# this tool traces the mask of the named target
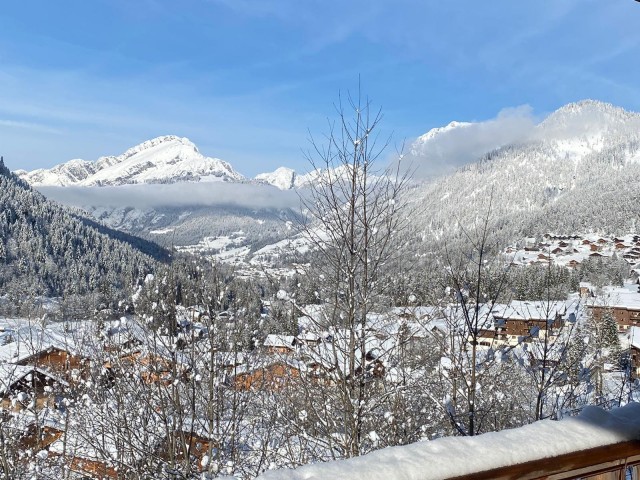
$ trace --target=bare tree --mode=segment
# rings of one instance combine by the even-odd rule
[[[305,399],[310,402],[324,402],[324,406],[311,404],[308,410],[318,412],[319,423],[326,427],[331,450],[347,457],[360,455],[366,433],[364,424],[378,404],[373,399],[373,345],[368,341],[367,322],[370,314],[380,311],[389,293],[390,284],[387,280],[394,257],[399,254],[403,231],[409,219],[402,211],[406,201],[400,196],[408,177],[400,173],[398,162],[394,168],[376,170],[374,164],[381,159],[390,139],[381,139],[377,131],[382,118],[381,110],[374,110],[369,100],[358,91],[357,96],[348,95],[346,101],[340,98],[336,107],[338,120],[329,124],[329,129],[322,143],[311,138],[312,149],[306,156],[316,173],[316,179],[300,199],[307,216],[302,228],[317,252],[317,262],[311,265],[312,274],[319,279],[319,295],[322,301],[322,315],[308,315],[309,320],[317,327],[330,332],[330,341],[325,343],[315,365],[331,385],[331,390],[323,383],[315,388],[323,391],[322,395],[308,394]],[[327,404],[327,395],[332,397]]]

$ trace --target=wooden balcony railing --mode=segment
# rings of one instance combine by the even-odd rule
[[[267,480],[492,480],[640,480],[640,404],[632,402],[623,407],[607,411],[597,407],[586,407],[578,416],[559,421],[545,420],[518,428],[469,437],[449,437],[397,447],[382,449],[360,457],[320,464],[307,465],[294,470],[269,471],[258,477]]]

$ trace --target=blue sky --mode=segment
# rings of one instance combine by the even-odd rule
[[[356,90],[360,75],[363,90],[385,112],[382,127],[398,144],[454,120],[479,121],[495,118],[503,109],[528,105],[537,119],[568,102],[592,97],[640,112],[640,4],[631,0],[440,1],[226,0],[41,0],[4,3],[0,17],[0,151],[10,169],[48,167],[75,157],[93,160],[102,155],[118,154],[137,143],[159,135],[175,134],[191,138],[204,154],[228,160],[239,172],[250,176],[285,165],[304,171],[307,166],[300,150],[307,148],[308,130],[320,137],[340,91]]]

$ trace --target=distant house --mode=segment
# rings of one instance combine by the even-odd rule
[[[529,342],[537,338],[543,338],[547,336],[555,336],[564,324],[564,317],[568,309],[564,302],[547,302],[537,301],[533,302],[523,301],[515,301],[507,305],[496,305],[492,313],[497,338],[513,345],[522,341]]]
[[[265,339],[263,346],[267,352],[272,354],[276,353],[285,354],[290,353],[295,351],[298,344],[298,341],[295,336],[282,335],[274,334],[269,334]]]
[[[101,453],[95,451],[87,444],[86,440],[69,432],[65,434],[60,432],[57,439],[51,443],[48,449],[49,455],[51,455],[63,458],[66,466],[71,472],[81,475],[81,478],[90,478],[103,480],[123,478],[118,469],[106,462]]]
[[[158,457],[167,460],[173,455],[175,460],[182,462],[189,458],[195,466],[198,472],[202,472],[206,469],[208,462],[208,454],[219,447],[218,443],[212,439],[197,433],[188,431],[184,429],[180,431],[175,431],[168,437],[158,446],[157,453]]]
[[[22,354],[12,360],[15,365],[38,367],[38,369],[49,371],[55,374],[63,377],[70,382],[78,382],[87,372],[89,364],[89,359],[59,347],[51,345],[46,345],[38,348],[33,348],[26,350],[22,349]]]
[[[504,339],[503,335],[499,335],[495,329],[479,329],[477,336],[477,341],[479,346],[489,347],[496,346],[505,342],[501,341]]]
[[[0,369],[0,407],[9,410],[21,410],[32,402],[38,409],[46,407],[55,407],[56,401],[56,391],[61,387],[68,387],[69,385],[64,379],[46,370],[37,367],[11,364],[1,364]]]
[[[590,284],[585,282],[581,282],[579,286],[579,296],[582,298],[592,297],[593,295],[593,286]]]
[[[183,379],[188,374],[189,366],[181,363],[178,358],[172,359],[155,352],[139,350],[122,356],[114,361],[106,362],[104,367],[109,373],[109,377],[123,371],[132,372],[146,383],[158,383],[167,385],[178,379]]]
[[[241,366],[235,369],[234,373],[229,376],[227,383],[234,389],[243,391],[254,390],[271,390],[276,391],[284,388],[294,379],[299,377],[302,370],[306,368],[301,362],[289,360],[285,360],[279,357],[275,358],[263,358],[252,365]]]
[[[625,332],[632,327],[640,326],[640,306],[634,306],[616,305],[612,306],[600,305],[589,305],[589,309],[595,321],[601,320],[605,314],[610,314],[615,320],[618,326],[618,330],[621,334]]]
[[[615,319],[620,333],[627,332],[631,327],[640,326],[640,296],[634,284],[628,284],[623,287],[605,287],[603,298],[595,298],[592,303],[587,306],[594,320],[599,321],[606,315],[610,315]]]

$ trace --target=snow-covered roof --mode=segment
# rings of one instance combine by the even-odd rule
[[[590,305],[606,307],[616,307],[621,308],[636,309],[640,310],[640,294],[638,291],[638,285],[629,283],[624,285],[623,287],[611,286],[602,287],[602,293],[597,295],[593,300],[589,302]]]
[[[492,313],[495,318],[500,318],[514,320],[555,320],[558,316],[563,317],[568,309],[565,301],[513,301],[506,305],[495,305]]]
[[[35,373],[40,373],[40,374],[50,378],[64,386],[70,385],[63,379],[58,376],[54,375],[50,372],[33,366],[24,366],[9,364],[0,364],[0,395],[4,395],[10,390],[12,385],[29,375]]]
[[[632,440],[640,439],[640,403],[630,403],[624,407],[608,411],[595,407],[586,407],[578,417],[571,417],[560,421],[544,420],[518,428],[469,437],[449,437],[402,446],[386,448],[360,457],[338,461],[308,465],[294,470],[286,469],[266,472],[258,478],[265,480],[299,480],[312,478],[316,480],[346,478],[353,480],[385,480],[406,479],[437,480],[460,477],[466,475],[553,457]]]
[[[295,336],[274,334],[268,334],[263,344],[266,347],[278,347],[291,348],[296,344],[296,340]]]

